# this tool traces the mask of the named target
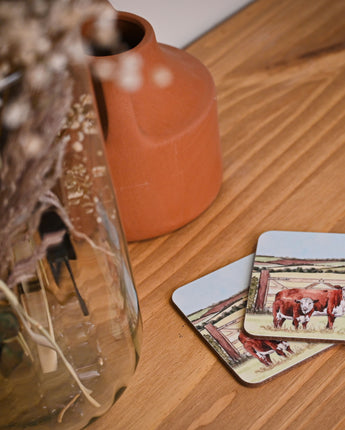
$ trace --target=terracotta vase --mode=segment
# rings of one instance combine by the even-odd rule
[[[126,237],[130,241],[146,239],[170,232],[186,224],[204,211],[215,198],[220,188],[222,179],[222,168],[215,86],[208,69],[198,60],[182,50],[162,44],[157,43],[152,26],[143,18],[129,13],[119,12],[116,24],[127,47],[122,53],[95,53],[93,60],[95,64],[105,59],[114,63],[114,74],[120,73],[124,66],[134,59],[139,69],[138,82],[133,83],[137,88],[125,88],[124,81],[115,77],[101,79],[96,88],[106,142],[106,150]]]

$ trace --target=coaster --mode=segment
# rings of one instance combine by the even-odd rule
[[[244,329],[248,334],[258,337],[262,337],[303,340],[326,342],[345,341],[345,234],[274,231],[270,231],[261,235],[258,241],[255,259],[252,272],[244,325]]]
[[[210,347],[239,381],[247,385],[254,385],[262,383],[321,352],[331,347],[333,344],[302,342],[289,342],[278,339],[256,339],[245,334],[242,329],[247,301],[248,286],[250,282],[254,255],[252,254],[186,285],[177,289],[173,294],[172,299],[174,303],[192,325],[198,334],[200,334]]]

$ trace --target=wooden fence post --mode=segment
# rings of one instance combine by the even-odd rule
[[[268,283],[269,277],[269,270],[265,269],[264,268],[261,272],[259,282],[258,291],[255,305],[255,309],[260,311],[264,310],[265,302],[267,294]]]
[[[240,359],[240,355],[238,352],[232,345],[229,341],[222,333],[218,331],[216,327],[210,323],[205,326],[205,328],[209,333],[222,347],[229,355],[235,361]]]

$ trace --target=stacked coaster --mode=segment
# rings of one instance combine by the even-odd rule
[[[186,285],[177,289],[172,296],[173,302],[207,343],[244,384],[259,384],[324,351],[336,343],[345,341],[345,292],[345,234],[275,231],[270,231],[261,235],[258,241],[256,253],[248,256]]]

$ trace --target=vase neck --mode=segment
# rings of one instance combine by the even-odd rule
[[[132,53],[139,53],[144,56],[147,51],[154,51],[157,43],[153,28],[150,23],[143,18],[134,14],[126,12],[118,12],[115,24],[116,28],[117,38],[115,45],[106,48],[98,46],[92,42],[92,37],[88,37],[92,35],[92,31],[86,27],[83,32],[89,42],[89,49],[92,57],[101,57],[105,58],[110,57],[115,60]]]
[[[148,47],[157,43],[156,40],[153,28],[150,23],[143,18],[139,16],[130,13],[124,12],[119,12],[117,16],[117,26],[119,34],[120,40],[124,47],[124,52],[144,50]]]

